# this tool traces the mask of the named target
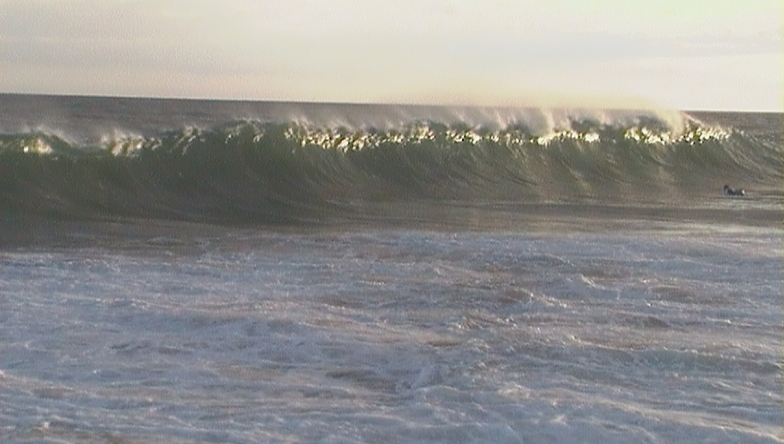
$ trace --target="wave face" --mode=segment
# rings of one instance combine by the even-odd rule
[[[784,176],[784,150],[780,142],[734,129],[704,124],[685,115],[677,126],[650,114],[621,119],[568,118],[544,130],[522,121],[494,125],[458,120],[419,119],[388,125],[349,126],[341,124],[315,124],[296,119],[280,121],[241,120],[204,127],[193,126],[146,135],[115,135],[77,143],[56,131],[32,130],[0,135],[0,205],[5,213],[75,218],[135,217],[211,221],[286,222],[300,218],[313,218],[327,211],[355,211],[367,203],[402,202],[590,202],[688,205],[707,196],[720,195],[724,182],[780,195]]]

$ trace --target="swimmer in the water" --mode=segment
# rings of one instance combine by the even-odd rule
[[[745,196],[745,190],[743,189],[734,189],[725,184],[724,187],[724,191],[727,195],[736,196]]]

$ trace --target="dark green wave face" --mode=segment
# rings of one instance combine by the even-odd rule
[[[121,136],[80,144],[44,131],[0,135],[0,206],[4,213],[77,218],[112,217],[142,217],[216,221],[282,222],[300,218],[317,218],[325,211],[358,211],[364,204],[417,202],[486,203],[490,202],[644,204],[688,205],[722,196],[723,184],[746,187],[752,197],[781,196],[784,171],[784,149],[781,142],[730,128],[700,124],[692,120],[676,130],[657,118],[643,117],[624,123],[608,124],[590,120],[572,120],[564,128],[542,133],[517,123],[500,128],[422,120],[385,128],[307,125],[293,122],[272,123],[241,121],[205,128],[188,128],[162,132],[153,136]]]

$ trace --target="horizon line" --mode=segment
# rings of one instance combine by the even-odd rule
[[[0,96],[24,96],[111,99],[144,100],[156,100],[218,102],[231,103],[272,103],[304,105],[308,104],[342,106],[390,106],[447,108],[451,107],[472,108],[521,109],[566,109],[647,110],[664,110],[684,112],[743,113],[774,114],[784,114],[784,107],[778,110],[772,109],[739,109],[693,108],[675,108],[663,106],[629,106],[589,106],[579,105],[531,103],[527,104],[521,103],[517,105],[509,104],[494,104],[444,103],[395,102],[374,102],[319,100],[274,99],[213,97],[132,95],[116,94],[118,95],[74,93],[17,92],[0,91]]]

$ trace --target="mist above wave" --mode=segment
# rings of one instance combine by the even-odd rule
[[[680,112],[642,107],[638,109],[612,109],[584,107],[575,108],[538,106],[529,107],[456,106],[349,104],[156,99],[93,97],[3,95],[4,108],[0,110],[0,134],[42,133],[55,135],[74,144],[94,143],[108,138],[116,139],[131,135],[152,136],[168,131],[189,127],[205,129],[218,127],[228,122],[247,121],[266,123],[293,123],[304,126],[322,128],[346,128],[355,130],[403,128],[420,121],[435,122],[447,125],[461,125],[499,130],[509,127],[524,127],[537,136],[569,129],[573,121],[594,121],[604,125],[631,126],[643,119],[660,121],[676,133],[682,130],[689,117]]]

